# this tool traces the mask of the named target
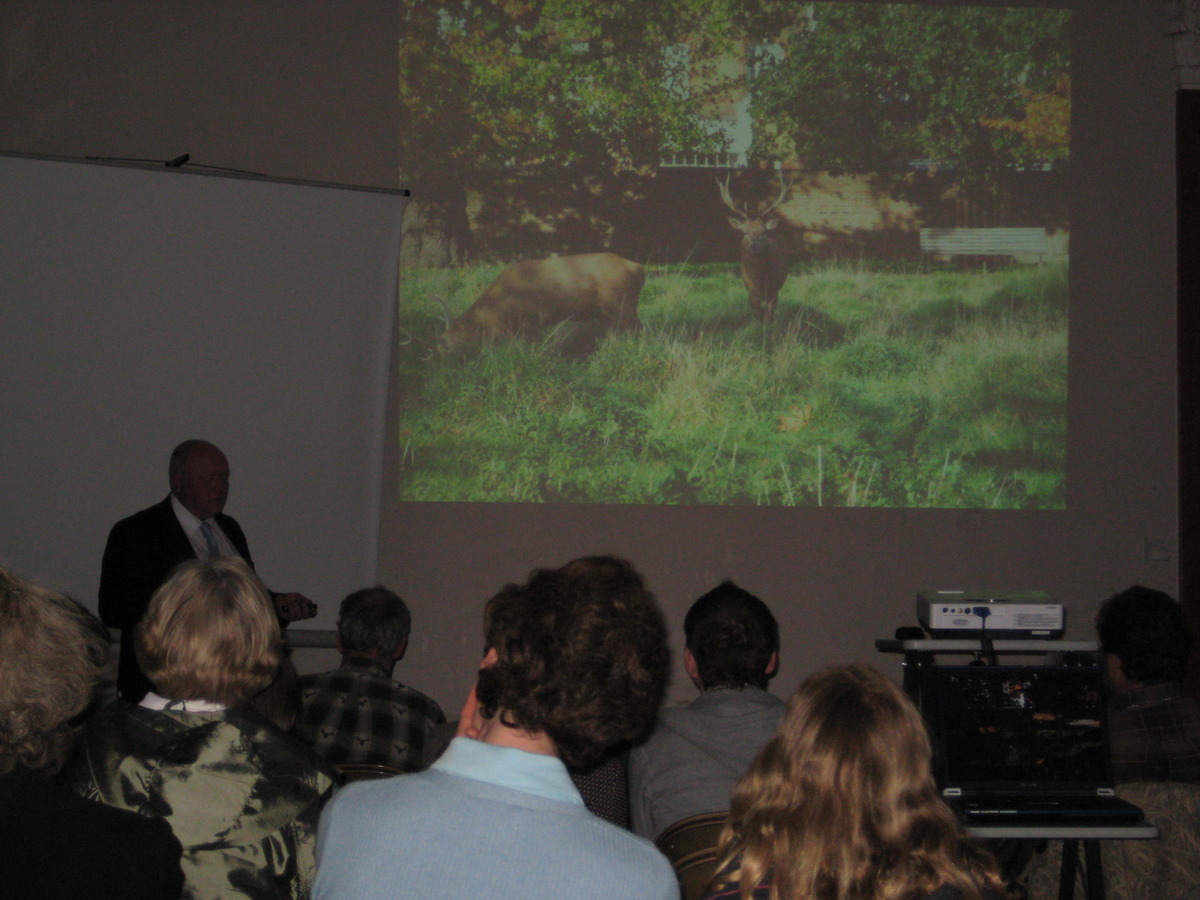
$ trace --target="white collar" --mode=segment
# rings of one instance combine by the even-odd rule
[[[185,507],[172,492],[170,496],[172,507],[178,521],[186,534],[190,535],[196,532],[203,522]]]
[[[224,705],[196,699],[190,700],[171,700],[149,691],[138,705],[153,710],[169,710],[196,713],[211,713],[225,711],[228,707]]]

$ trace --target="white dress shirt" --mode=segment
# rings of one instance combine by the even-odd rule
[[[183,506],[173,493],[170,500],[176,517],[192,545],[198,559],[207,560],[211,555],[201,529],[202,521]],[[219,551],[217,555],[236,557],[240,558],[240,554],[214,518],[208,520]]]

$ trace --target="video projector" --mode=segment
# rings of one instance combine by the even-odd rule
[[[1038,591],[1012,592],[982,592],[963,590],[938,590],[917,593],[916,605],[918,621],[929,635],[936,638],[988,636],[994,638],[1019,639],[1060,639],[1064,633],[1065,610],[1046,593]]]

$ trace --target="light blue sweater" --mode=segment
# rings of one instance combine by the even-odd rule
[[[316,900],[358,900],[377,897],[453,898],[595,900],[678,900],[678,884],[671,866],[652,844],[590,814],[559,759],[456,737],[440,760],[427,772],[353,784],[337,794],[321,816],[317,849]]]

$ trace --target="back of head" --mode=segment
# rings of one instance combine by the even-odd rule
[[[778,626],[774,616],[763,601],[730,581],[725,581],[695,601],[686,616],[684,625],[686,645],[695,660],[704,689],[747,686],[766,687],[768,663],[779,648]]]
[[[779,728],[734,789],[729,823],[721,839],[722,867],[741,866],[728,873],[750,889],[770,878],[774,896],[812,900],[869,900],[880,897],[922,896],[947,883],[959,887],[969,897],[978,899],[980,886],[999,887],[995,866],[987,853],[961,835],[954,816],[939,796],[930,769],[931,748],[920,715],[900,689],[878,672],[864,665],[823,669],[805,680],[791,699]]]
[[[1180,604],[1166,593],[1141,586],[1133,586],[1111,597],[1103,603],[1096,617],[1096,628],[1102,650],[1115,656],[1121,661],[1124,674],[1132,683],[1146,685],[1183,681],[1191,646],[1191,637]]]
[[[109,654],[107,635],[97,619],[73,601],[37,586],[0,567],[0,775],[19,765],[49,773],[57,771],[65,760],[72,736],[70,720],[88,707]]]
[[[221,557],[208,560],[191,560],[180,565],[154,595],[134,635],[139,662],[159,694],[173,700],[203,700],[232,707],[244,706],[276,676],[283,651],[282,635],[266,589],[250,567],[242,559]]]
[[[341,636],[343,651],[349,653],[368,653],[375,651],[391,655],[408,638],[411,625],[411,616],[406,604],[397,594],[381,586],[359,590],[347,596],[342,602],[339,612],[338,629]]]
[[[641,738],[653,725],[667,682],[669,660],[664,619],[654,598],[630,563],[614,557],[585,557],[556,570],[535,570],[525,584],[505,586],[486,606],[486,647],[496,650],[497,663],[479,672],[477,694],[484,716],[501,715],[507,725],[549,735],[567,766],[584,769],[612,752]]]

